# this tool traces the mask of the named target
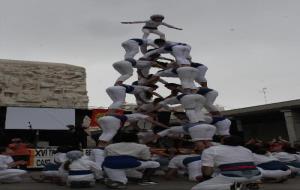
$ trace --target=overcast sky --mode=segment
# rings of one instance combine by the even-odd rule
[[[165,14],[165,22],[183,28],[183,32],[163,27],[159,29],[166,33],[167,40],[189,43],[192,47],[191,55],[194,61],[203,63],[208,66],[207,78],[209,86],[219,91],[218,104],[224,105],[228,109],[264,104],[263,88],[267,88],[267,103],[298,99],[300,94],[299,66],[300,54],[300,1],[296,0],[186,0],[182,1],[168,0],[0,0],[0,59],[11,59],[66,63],[85,67],[87,72],[88,93],[90,100],[90,106],[106,106],[111,103],[105,92],[105,88],[113,84],[118,75],[111,66],[113,62],[123,59],[124,51],[120,44],[127,39],[142,36],[141,25],[120,25],[121,21],[145,20],[153,13]]]

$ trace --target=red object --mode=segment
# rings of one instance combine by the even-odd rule
[[[98,128],[100,127],[97,122],[97,120],[101,117],[105,116],[108,110],[109,109],[93,109],[92,112],[90,127],[93,128]],[[119,115],[123,114],[124,111],[122,110],[117,110],[116,109],[115,114],[121,114]]]

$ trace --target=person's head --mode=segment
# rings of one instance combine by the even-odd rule
[[[249,144],[245,146],[247,148],[252,151],[252,152],[256,154],[265,155],[267,153],[267,149],[265,147],[256,145],[254,144]]]
[[[79,150],[73,150],[68,152],[67,152],[66,156],[68,160],[73,161],[80,159],[83,155],[83,152]]]
[[[179,88],[181,86],[179,84],[173,83],[168,83],[164,85],[166,86],[165,87],[170,90],[175,90]]]
[[[156,39],[154,40],[154,44],[155,44],[159,47],[161,47],[165,45],[166,41],[163,39]]]
[[[150,15],[150,19],[153,21],[158,22],[162,22],[164,20],[164,16],[159,14],[155,14],[151,16]]]
[[[244,142],[242,138],[238,136],[235,136],[231,135],[233,136],[228,136],[223,138],[221,143],[224,145],[233,146],[241,146],[245,143]]]
[[[279,152],[283,151],[283,144],[278,142],[274,142],[276,143],[272,143],[270,146],[270,149],[268,149],[272,152]]]

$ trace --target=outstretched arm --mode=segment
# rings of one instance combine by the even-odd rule
[[[148,21],[135,21],[131,22],[121,22],[121,24],[135,24],[146,23]]]
[[[166,27],[175,29],[180,30],[184,30],[181,28],[179,28],[171,25],[163,22],[162,25],[166,26]]]

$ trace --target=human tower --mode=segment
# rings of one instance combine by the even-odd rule
[[[115,82],[113,86],[108,87],[106,91],[112,102],[108,109],[108,114],[98,120],[103,132],[99,139],[99,146],[105,147],[126,123],[131,123],[144,120],[166,129],[152,135],[151,141],[173,133],[180,133],[189,135],[196,146],[202,149],[209,146],[214,134],[222,136],[229,135],[230,121],[221,115],[214,103],[218,95],[217,91],[208,87],[205,75],[207,70],[207,66],[193,61],[190,54],[191,46],[185,43],[171,41],[167,40],[165,34],[158,29],[159,25],[179,30],[183,29],[164,23],[164,15],[152,15],[148,21],[122,22],[122,24],[144,24],[142,30],[143,34],[143,38],[134,38],[123,42],[122,46],[126,52],[123,60],[113,63],[113,67],[120,75]],[[174,111],[171,105],[181,104],[184,110],[185,117],[181,117],[181,126],[169,127],[155,120],[157,111],[161,109],[166,109],[170,111]],[[117,110],[121,109],[125,102],[127,93],[135,96],[137,108],[135,112],[131,114],[116,114]],[[157,90],[159,89],[157,83],[161,83],[170,91],[170,95],[166,97],[161,96]],[[127,83],[128,79],[132,77],[135,71],[139,79],[131,84]],[[168,83],[165,78],[179,78],[181,84],[172,83]],[[150,34],[159,35],[158,39],[149,39]],[[161,68],[158,72],[152,73],[153,68]],[[172,59],[161,56],[167,54],[171,55]],[[137,58],[139,51],[144,56]],[[204,113],[204,107],[209,113]]]

